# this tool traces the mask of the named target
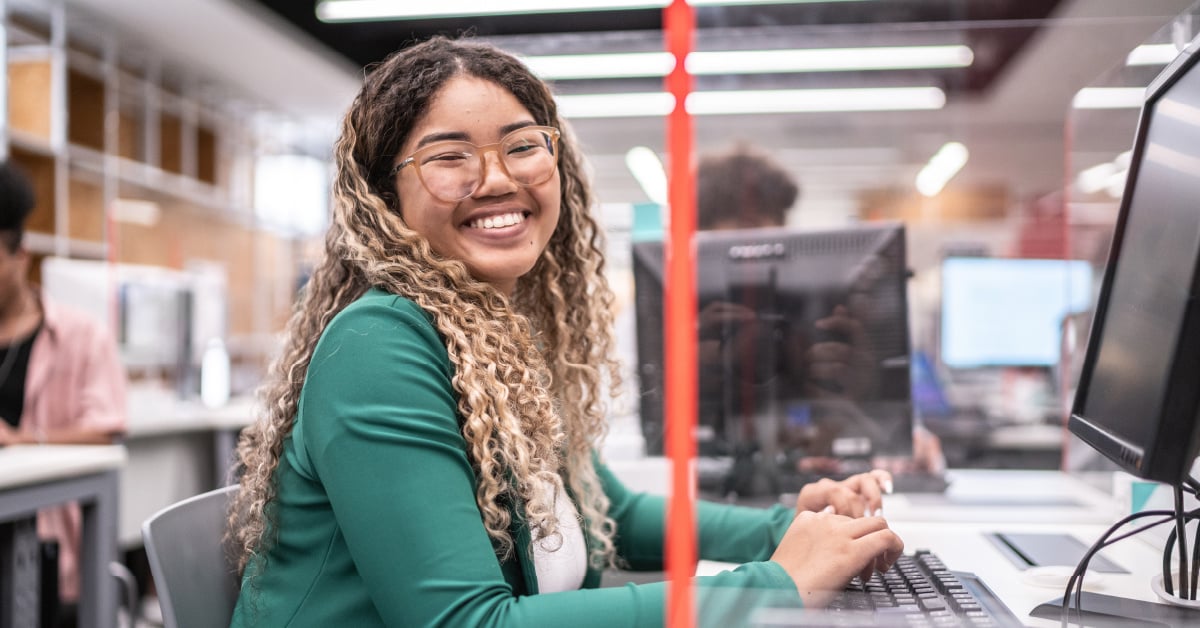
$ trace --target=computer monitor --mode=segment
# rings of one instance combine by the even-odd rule
[[[940,333],[940,357],[943,364],[955,368],[998,367],[1053,367],[1059,363],[1063,321],[1068,314],[1089,309],[1092,304],[1092,270],[1089,262],[1081,260],[969,257],[946,257],[941,264],[941,283],[942,303]]]
[[[754,458],[757,476],[768,476],[765,490],[787,489],[787,480],[798,459],[809,456],[859,457],[911,454],[912,409],[910,384],[906,249],[902,224],[876,224],[837,230],[754,229],[697,233],[695,239],[698,307],[699,391],[698,443],[701,457],[726,457],[736,466]],[[662,453],[664,421],[663,298],[663,245],[658,241],[633,244],[641,423],[649,454]]]
[[[1195,40],[1148,88],[1134,140],[1133,154],[1069,423],[1069,430],[1130,473],[1142,478],[1178,485],[1187,477],[1200,445],[1200,261],[1200,73]]]

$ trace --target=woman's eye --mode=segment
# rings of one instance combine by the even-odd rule
[[[510,146],[507,151],[508,154],[513,155],[524,153],[535,150],[539,147],[535,144],[529,143],[525,143],[517,145]]]
[[[456,163],[464,161],[467,156],[460,152],[448,152],[446,153],[441,153],[429,156],[423,163],[431,163],[436,162],[440,165],[452,165]]]

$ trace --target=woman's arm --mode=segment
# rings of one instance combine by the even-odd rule
[[[459,429],[445,348],[421,312],[409,301],[380,298],[331,324],[313,357],[301,405],[303,449],[308,452],[314,474],[325,487],[353,560],[375,607],[388,625],[521,626],[659,626],[663,621],[664,589],[661,585],[634,586],[517,597],[506,582],[475,502],[475,479]],[[795,587],[777,564],[759,564],[718,579],[730,591],[745,591],[745,595],[725,594],[729,600],[752,600],[751,590],[763,590],[796,601]],[[727,601],[711,614],[715,617],[741,612]]]
[[[697,506],[699,556],[703,559],[741,563],[768,560],[788,528],[796,513],[778,504],[768,508],[751,508],[700,501]],[[635,570],[662,570],[665,533],[665,499],[659,496],[633,492],[627,489],[611,471],[601,463],[597,462],[597,469],[606,492],[612,504],[610,512],[617,524],[618,553]]]

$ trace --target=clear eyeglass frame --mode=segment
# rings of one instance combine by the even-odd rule
[[[558,146],[561,134],[557,128],[546,126],[527,126],[512,131],[495,143],[479,145],[463,140],[443,141],[430,144],[416,151],[396,164],[390,173],[394,178],[404,169],[411,166],[422,185],[433,197],[445,202],[458,202],[474,194],[484,179],[485,153],[493,151],[497,153],[498,163],[509,179],[524,187],[538,185],[549,180],[557,170]],[[543,152],[529,149],[546,149]]]

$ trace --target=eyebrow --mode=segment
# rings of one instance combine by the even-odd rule
[[[420,148],[429,144],[442,141],[470,141],[469,137],[466,133],[459,131],[451,131],[449,132],[443,132],[433,133],[423,136],[417,143],[415,148]],[[526,120],[505,125],[499,128],[501,137],[511,132],[519,129],[535,125],[534,121]]]

